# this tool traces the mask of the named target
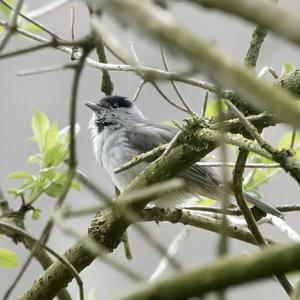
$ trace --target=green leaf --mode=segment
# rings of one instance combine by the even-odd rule
[[[13,179],[24,179],[33,180],[33,179],[32,175],[28,172],[24,171],[18,171],[11,173],[8,177],[8,179],[12,180]]]
[[[75,179],[73,179],[71,184],[71,188],[72,188],[77,191],[80,191],[80,187],[81,187],[79,182]]]
[[[19,192],[18,194],[18,189],[14,188],[10,188],[6,191],[13,196],[15,198],[19,196],[20,194]]]
[[[39,111],[35,111],[35,112],[32,118],[32,128],[35,135],[34,137],[35,137],[41,151],[42,153],[44,150],[44,144],[45,134],[49,127],[49,121],[46,115],[43,113]]]
[[[295,71],[296,70],[295,66],[290,63],[286,62],[284,62],[282,66],[282,69],[281,76],[287,75]]]
[[[34,177],[33,179],[32,177],[33,181],[24,180],[24,183],[17,188],[17,191],[18,195],[23,194],[24,194],[25,191],[29,190],[35,186],[36,184]]]
[[[68,176],[69,171],[68,169],[62,172],[57,180],[57,181],[62,183],[63,184],[64,184]]]
[[[32,188],[30,191],[30,195],[29,196],[26,200],[26,204],[32,204],[43,192],[43,190],[39,183],[40,182],[36,182],[36,183]]]
[[[11,12],[11,10],[2,4],[1,3],[0,1],[0,11],[3,16],[7,18],[8,18]],[[11,5],[13,4],[13,0],[6,0],[7,3]]]
[[[245,190],[252,190],[263,182],[267,179],[267,174],[259,169],[255,169],[253,172],[251,177],[249,181],[245,185]]]
[[[36,184],[35,179],[33,176],[32,179],[28,180],[29,179],[25,179],[23,184],[22,184],[17,188],[11,188],[7,191],[15,197],[20,196],[18,195],[23,195],[26,191],[32,189]]]
[[[63,187],[64,189],[64,185],[60,183],[52,183],[45,191],[45,193],[49,196],[55,198],[57,198],[61,195],[62,191]]]
[[[38,163],[40,163],[40,159],[39,154],[35,154],[37,155],[30,155],[27,161],[29,164]]]
[[[39,168],[38,173],[34,176],[27,172],[23,171],[17,171],[10,175],[9,179],[23,179],[23,183],[16,188],[10,189],[9,192],[16,197],[17,196],[21,195],[25,197],[26,204],[31,204],[39,198],[43,194],[56,198],[60,196],[64,189],[67,181],[68,171],[65,167],[62,173],[58,168],[63,168],[62,163],[68,158],[69,152],[69,135],[70,127],[68,126],[59,131],[57,124],[53,123],[50,123],[46,115],[39,111],[35,111],[32,118],[32,127],[34,134],[33,140],[38,143],[40,149],[40,153],[32,155],[28,158],[28,163],[39,163]],[[80,184],[75,180],[71,182],[71,187],[76,190],[80,190]],[[38,218],[39,211],[37,210],[33,212],[33,218]],[[75,133],[79,132],[80,128],[78,124],[76,124]]]
[[[32,210],[32,212],[31,216],[33,220],[37,220],[39,219],[41,214],[41,210],[38,208],[34,208],[36,209]]]
[[[12,268],[18,266],[19,262],[19,259],[17,255],[12,251],[8,249],[2,248],[0,248],[0,266],[6,268]]]
[[[213,99],[209,100],[206,110],[205,117],[208,118],[214,117],[218,115],[218,99]],[[227,106],[225,105],[223,101],[222,102],[222,107],[223,111],[225,111],[227,110]]]
[[[291,148],[290,147],[292,137],[292,133],[290,132],[289,132],[283,136],[280,140],[277,146],[280,148],[287,149]],[[295,145],[296,147],[299,146],[299,141],[300,141],[299,137],[299,133],[297,131],[295,139]]]
[[[48,168],[40,169],[39,174],[43,176],[47,179],[50,180],[54,180],[57,174],[57,172],[56,168],[52,167]]]
[[[45,153],[44,164],[45,166],[49,167],[51,166],[56,167],[60,165],[66,159],[68,155],[68,147],[66,147],[62,144],[56,144],[55,146],[50,149]]]
[[[46,130],[45,134],[45,138],[44,142],[45,148],[45,152],[53,147],[57,144],[58,133],[58,129],[57,124],[53,124]]]

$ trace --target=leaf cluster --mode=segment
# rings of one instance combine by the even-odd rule
[[[57,198],[61,195],[68,177],[68,171],[67,167],[64,167],[64,162],[67,161],[69,154],[69,142],[70,138],[69,127],[59,130],[56,123],[50,123],[46,115],[39,111],[36,110],[32,118],[32,128],[35,135],[30,139],[39,145],[39,153],[29,156],[28,163],[38,165],[38,170],[36,174],[31,174],[30,172],[18,170],[9,175],[9,179],[18,180],[22,180],[22,183],[18,187],[9,189],[10,193],[15,196],[21,196],[27,206],[31,205],[44,193],[50,197]],[[80,190],[80,185],[74,178],[71,187],[76,190]],[[37,210],[33,214],[33,218],[37,219],[39,215]],[[76,132],[79,132],[79,126],[76,124]]]

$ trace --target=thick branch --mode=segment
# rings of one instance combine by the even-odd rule
[[[255,255],[244,255],[237,257],[225,258],[221,259],[216,262],[205,267],[187,271],[179,272],[175,275],[169,277],[158,282],[143,286],[135,292],[121,299],[126,300],[175,299],[180,300],[195,296],[200,296],[211,291],[218,291],[232,286],[254,281],[269,277],[275,274],[295,271],[300,269],[300,243],[284,246],[275,246],[260,253]]]

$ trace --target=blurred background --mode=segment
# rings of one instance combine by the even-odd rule
[[[0,185],[4,191],[17,185],[16,181],[8,180],[7,176],[14,171],[19,170],[36,171],[35,166],[27,164],[28,155],[38,152],[37,145],[28,139],[32,136],[31,118],[35,109],[43,111],[52,122],[57,122],[60,128],[68,125],[72,71],[68,70],[24,77],[17,76],[17,72],[22,70],[69,63],[71,58],[60,51],[52,49],[47,49],[0,61],[0,95],[1,99],[0,118]],[[226,53],[242,64],[247,50],[254,26],[239,19],[213,10],[197,9],[192,5],[183,3],[175,3],[169,7],[178,20],[201,38],[216,45]],[[98,183],[100,188],[113,196],[114,192],[113,184],[103,168],[95,160],[87,127],[91,114],[82,103],[86,100],[96,101],[103,97],[100,88],[101,81],[100,70],[94,69],[87,65],[84,70],[79,89],[77,122],[82,126],[77,139],[79,169],[94,181]],[[96,288],[96,299],[114,299],[133,289],[138,285],[99,259],[81,273],[86,293],[91,289]],[[215,260],[219,235],[199,229],[194,229],[179,250],[176,257],[181,264],[187,267],[203,265]],[[107,16],[103,16],[107,27],[123,42],[124,47],[128,49],[128,40],[132,40],[142,65],[163,68],[159,47],[157,43],[118,25]],[[119,260],[148,277],[152,274],[160,260],[160,255],[131,227],[129,233],[134,260],[128,262],[124,256],[123,247],[119,247],[111,256]],[[271,66],[279,73],[284,62],[290,62],[296,66],[300,65],[300,51],[294,45],[269,33],[262,47],[257,70],[265,66]],[[146,84],[141,91],[137,103],[146,116],[157,121],[175,120],[180,123],[187,115],[172,107],[163,99],[151,85]],[[268,203],[277,204],[298,203],[299,192],[296,183],[282,172],[273,181],[260,189],[263,197]],[[228,299],[287,299],[286,294],[275,280],[271,279],[228,290]],[[70,40],[70,4],[36,20],[60,36]],[[132,73],[115,71],[110,73],[114,84],[114,93],[132,98],[141,79]],[[29,215],[26,220],[27,229],[37,237],[53,210],[54,199],[41,197],[35,205],[42,209],[41,220],[33,221]],[[166,248],[183,226],[164,223],[158,224],[144,224]],[[34,259],[10,298],[15,299],[23,293],[42,272],[40,265]],[[74,1],[76,17],[75,16],[76,39],[89,32],[89,14],[83,2]],[[65,203],[75,208],[99,204],[98,200],[83,187],[81,192],[70,191]],[[177,84],[185,97],[196,112],[200,113],[205,93],[201,89],[181,84]],[[75,241],[55,227],[49,241],[49,245],[61,254]],[[16,276],[18,268],[12,269],[0,269],[0,299]],[[20,245],[14,245],[9,239],[2,236],[0,240],[0,247],[6,247],[18,253],[21,266],[29,253]],[[238,241],[230,240],[230,254],[236,254],[248,251],[258,251],[257,248]],[[276,143],[289,128],[282,126],[265,130],[265,137],[270,141]],[[10,41],[6,51],[36,44],[36,43],[20,36],[14,36]],[[93,215],[70,220],[74,229],[85,234]],[[172,70],[182,69],[185,62],[180,57],[167,54],[169,66]],[[296,12],[300,12],[300,2],[295,0],[284,0],[279,4]],[[293,228],[299,231],[299,214],[290,212],[285,218]],[[27,12],[51,2],[46,1],[26,0]],[[263,232],[279,239],[287,238],[268,225],[262,225]],[[169,82],[158,84],[171,99],[178,101]],[[4,193],[13,208],[20,207],[20,200]],[[78,288],[73,281],[68,287],[74,299],[78,298]],[[108,61],[112,63],[120,63],[108,53]],[[199,72],[198,78],[205,80],[205,76]],[[172,269],[168,269],[163,275],[173,273]],[[209,295],[206,299],[214,299],[213,295]],[[94,52],[90,56],[97,59]],[[48,36],[42,33],[37,33],[43,36]]]

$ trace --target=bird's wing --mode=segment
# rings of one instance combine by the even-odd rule
[[[219,192],[221,181],[220,177],[218,175],[213,168],[204,166],[201,166],[197,164],[194,164],[189,168],[179,174],[179,176],[189,181],[190,182],[197,184],[202,189],[198,192],[204,196],[215,198],[219,196],[218,194]]]
[[[144,123],[138,123],[128,128],[127,136],[130,146],[134,148],[137,152],[142,153],[149,151],[158,146],[162,144],[169,143],[176,134],[177,130],[173,128],[163,125],[155,123],[149,121]]]
[[[162,144],[170,142],[175,135],[177,131],[177,129],[162,125],[150,122],[141,124],[138,123],[131,127],[128,132],[128,137],[130,145],[141,153],[148,151]],[[214,170],[214,169],[207,167],[195,164],[188,169],[178,174],[181,177],[196,184],[198,184],[203,188],[203,192],[211,196],[215,196],[219,185],[221,181],[219,177]]]
[[[177,129],[149,121],[141,124],[138,123],[128,129],[127,136],[130,146],[140,153],[146,152],[162,144],[169,143],[178,131]],[[194,183],[195,193],[204,196],[210,197],[216,199],[220,198],[220,185],[222,182],[219,176],[213,168],[195,164],[177,175],[192,183]],[[276,216],[282,216],[281,213],[274,208],[252,197],[246,193],[246,200],[259,208],[266,213],[270,213]]]

